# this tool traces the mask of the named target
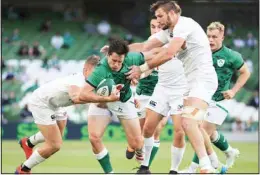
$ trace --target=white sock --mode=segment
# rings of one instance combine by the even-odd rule
[[[95,154],[97,160],[99,160],[103,158],[108,154],[108,150],[105,148],[100,152],[101,153]]]
[[[153,146],[159,148],[160,146],[160,140],[154,140],[154,142]]]
[[[212,144],[213,143],[218,141],[220,136],[219,135],[218,131],[214,131],[213,135],[211,139]]]
[[[211,162],[211,164],[216,170],[218,167],[219,161],[217,156],[215,152],[211,153],[213,154],[208,155],[209,158]]]
[[[179,166],[183,158],[183,157],[185,150],[185,145],[183,148],[179,148],[172,146],[171,149],[171,170],[178,171]]]
[[[29,168],[30,168],[30,169],[44,161],[45,161],[45,158],[44,158],[39,154],[37,150],[35,150],[31,156],[30,155],[29,159],[28,159],[22,164],[24,165]]]
[[[201,169],[208,169],[212,168],[211,163],[211,162],[208,156],[204,156],[203,158],[199,159],[199,165]]]
[[[189,168],[191,171],[191,173],[196,173],[196,171],[199,167],[199,164],[198,164],[194,162],[192,162]]]
[[[145,152],[144,161],[142,163],[143,166],[149,166],[149,162],[151,154],[152,148],[153,148],[154,140],[153,136],[149,138],[144,138],[144,142]]]
[[[45,141],[44,137],[41,132],[37,132],[36,134],[29,137],[30,142],[34,145],[38,145],[36,144],[40,143],[44,142],[44,139]]]
[[[225,153],[230,153],[228,152],[232,151],[233,148],[229,145],[227,149],[228,150],[222,151]]]

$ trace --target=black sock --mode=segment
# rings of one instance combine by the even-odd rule
[[[30,172],[28,171],[32,170],[23,164],[21,170],[26,172]]]
[[[33,148],[35,145],[32,144],[28,138],[27,143],[27,145],[31,148]]]

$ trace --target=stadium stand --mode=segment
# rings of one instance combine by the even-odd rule
[[[26,104],[31,92],[39,86],[44,83],[61,76],[76,72],[82,68],[84,60],[89,54],[100,54],[98,49],[105,45],[110,36],[117,35],[125,37],[129,32],[119,26],[111,24],[112,28],[111,35],[107,36],[97,34],[86,34],[83,27],[85,22],[66,21],[62,20],[59,14],[53,13],[43,14],[34,14],[32,18],[25,20],[19,20],[15,21],[9,20],[3,20],[3,25],[2,50],[3,60],[6,66],[3,70],[2,79],[2,98],[7,100],[2,105],[2,111],[5,118],[10,121],[20,120],[19,114],[21,110]],[[231,100],[227,102],[228,109],[231,117],[227,118],[228,123],[234,122],[237,117],[244,122],[251,121],[254,123],[258,123],[258,109],[247,105],[253,97],[253,91],[256,89],[259,82],[258,67],[258,52],[257,48],[250,48],[246,46],[238,49],[245,59],[251,60],[253,64],[252,74],[250,79],[246,85],[236,96],[235,100]],[[25,41],[30,47],[35,41],[39,41],[40,45],[45,49],[47,53],[40,57],[22,56],[17,55],[21,41]],[[56,32],[60,32],[62,36],[65,32],[69,32],[73,38],[73,42],[69,49],[55,49],[50,45],[51,38]],[[232,41],[237,37],[245,38],[249,30],[256,37],[258,32],[249,28],[240,28],[233,31],[232,35],[226,36],[225,44],[237,51]],[[77,123],[84,121],[87,108],[77,107],[69,107],[70,119]],[[51,24],[50,31],[46,32],[40,32],[39,29],[43,19],[51,19]],[[19,38],[15,41],[10,43],[5,41],[5,36],[11,36],[15,28],[19,30]],[[93,23],[94,24],[101,20],[95,17]],[[134,41],[143,41],[138,37],[134,37]],[[225,129],[231,130],[230,124]]]

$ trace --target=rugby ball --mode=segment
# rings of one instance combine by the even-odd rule
[[[96,93],[101,96],[109,96],[113,90],[115,86],[115,83],[113,79],[105,79],[103,80],[99,83],[99,84],[96,89]]]

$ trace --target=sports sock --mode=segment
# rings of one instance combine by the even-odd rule
[[[201,169],[207,169],[212,168],[211,162],[208,156],[205,156],[200,159],[199,160],[199,165]]]
[[[178,171],[179,166],[182,160],[185,150],[185,145],[183,148],[179,148],[172,146],[171,149],[171,170]]]
[[[28,140],[27,141],[27,145],[32,148],[33,147],[39,143],[45,142],[43,141],[45,140],[44,137],[41,132],[38,132],[34,135],[30,136]]]
[[[211,153],[210,155],[208,155],[211,162],[211,164],[216,170],[218,168],[219,162],[218,158],[215,152]]]
[[[95,155],[100,164],[102,168],[105,173],[113,173],[113,170],[111,165],[110,158],[109,154],[106,148],[104,148],[100,153],[96,154]]]
[[[31,169],[35,166],[46,160],[46,159],[41,156],[36,149],[31,156],[23,163],[22,169],[23,171],[23,168],[26,169],[28,168]]]
[[[228,149],[229,145],[226,139],[223,134],[222,134],[217,131],[215,131],[215,138],[212,139],[212,143],[218,148],[222,151],[226,151]]]
[[[154,142],[154,140],[153,136],[149,138],[144,138],[144,139],[145,155],[144,160],[141,165],[146,166],[148,167],[149,165],[150,158]]]
[[[157,153],[159,149],[160,144],[160,140],[154,140],[154,142],[151,154],[149,162],[149,167],[151,165],[152,161],[153,161],[155,156]]]

